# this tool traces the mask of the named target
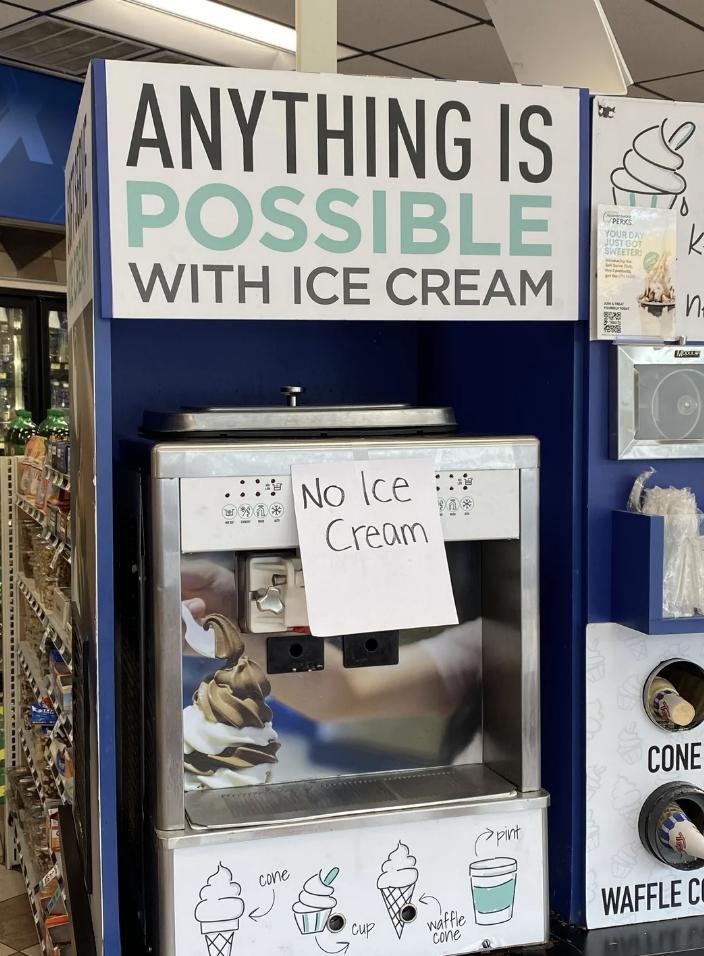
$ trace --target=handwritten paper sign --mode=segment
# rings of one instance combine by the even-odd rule
[[[431,458],[292,465],[293,492],[311,633],[322,637],[382,630],[454,624],[458,623],[443,540],[435,488],[434,465]]]

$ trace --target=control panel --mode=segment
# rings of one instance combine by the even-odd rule
[[[180,482],[181,514],[181,550],[187,552],[297,547],[298,542],[290,474],[239,477],[183,478]],[[481,540],[519,538],[520,525],[520,472],[515,470],[467,471],[461,470],[439,471],[435,475],[438,506],[445,540]]]

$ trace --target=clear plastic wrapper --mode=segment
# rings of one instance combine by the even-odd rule
[[[634,484],[629,498],[628,509],[648,515],[662,515],[665,519],[665,530],[663,572],[663,616],[668,617],[689,617],[704,613],[704,555],[701,548],[700,533],[702,514],[697,505],[695,496],[689,488],[659,487],[644,488],[646,482],[654,472],[654,468],[640,475]]]

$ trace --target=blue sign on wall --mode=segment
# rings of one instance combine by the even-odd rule
[[[65,221],[64,194],[64,171],[82,89],[79,83],[0,65],[0,217],[63,225]]]

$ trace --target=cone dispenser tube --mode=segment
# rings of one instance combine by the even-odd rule
[[[649,675],[643,687],[643,704],[646,712],[651,721],[661,728],[671,732],[685,732],[695,728],[704,721],[704,670],[696,663],[680,659],[672,659],[661,662]]]
[[[645,800],[639,816],[639,836],[644,847],[660,861],[676,869],[691,870],[704,867],[704,790],[687,782],[672,782],[659,787]]]

